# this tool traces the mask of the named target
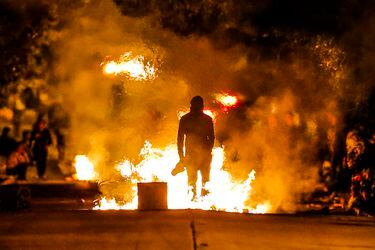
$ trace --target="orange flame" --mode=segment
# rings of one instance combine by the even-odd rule
[[[104,64],[103,68],[103,72],[108,75],[124,75],[132,79],[137,80],[153,80],[156,76],[156,70],[154,66],[149,63],[145,62],[144,56],[137,56],[133,57],[131,53],[129,52],[124,54],[116,61],[109,61]]]
[[[229,109],[237,106],[239,101],[238,97],[234,95],[232,95],[225,93],[227,94],[216,94],[215,97],[217,102],[221,104],[222,108],[224,111],[228,111]]]
[[[87,156],[83,155],[77,155],[76,157],[75,155],[74,165],[76,172],[75,179],[82,180],[95,180],[96,178],[96,174],[94,170],[94,165]]]
[[[210,175],[211,177],[205,188],[210,191],[208,195],[202,196],[198,190],[198,198],[193,201],[193,195],[188,185],[186,170],[174,177],[171,172],[178,160],[177,150],[175,145],[171,145],[163,149],[154,148],[147,140],[140,154],[143,159],[139,164],[134,165],[128,159],[119,164],[115,167],[123,176],[131,179],[132,187],[133,199],[125,204],[118,204],[114,198],[101,198],[98,205],[94,209],[104,210],[113,209],[137,209],[138,201],[136,186],[138,181],[144,182],[163,181],[168,183],[168,207],[171,209],[184,209],[188,208],[210,210],[219,210],[231,212],[242,212],[247,211],[253,213],[264,213],[270,210],[270,204],[266,203],[262,204],[258,204],[255,208],[247,206],[246,202],[252,190],[251,185],[255,178],[255,171],[253,170],[249,173],[248,178],[242,182],[234,181],[230,174],[223,169],[225,158],[224,148],[218,147],[214,148]],[[198,178],[197,185],[199,191],[202,186],[201,178]],[[132,177],[137,175],[137,179]]]

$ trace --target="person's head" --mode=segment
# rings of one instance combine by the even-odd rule
[[[40,131],[44,130],[47,126],[47,122],[46,121],[42,119],[42,121],[41,119],[38,123],[38,127],[39,131]]]
[[[0,136],[5,137],[9,136],[10,131],[11,131],[10,127],[7,127],[7,126],[3,128],[2,131],[2,135]]]
[[[204,108],[204,102],[202,97],[200,96],[196,96],[192,98],[190,102],[191,106],[191,108],[190,106],[191,111],[198,111],[202,112]]]
[[[30,130],[24,130],[22,133],[22,141],[29,141],[31,138],[31,134]]]

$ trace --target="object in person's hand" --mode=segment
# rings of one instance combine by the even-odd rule
[[[171,172],[173,176],[175,176],[180,173],[184,171],[185,169],[185,167],[182,161],[179,161],[176,165],[174,169],[171,171],[173,172]]]

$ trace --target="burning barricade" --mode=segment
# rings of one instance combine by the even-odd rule
[[[243,182],[235,181],[228,172],[223,169],[225,158],[224,148],[218,147],[214,148],[213,153],[213,158],[211,166],[211,177],[206,188],[210,191],[208,195],[204,196],[198,191],[198,197],[193,201],[193,195],[187,181],[187,174],[185,170],[174,177],[171,172],[178,161],[178,156],[176,146],[170,145],[163,149],[153,148],[150,142],[145,142],[145,146],[140,153],[143,159],[137,166],[130,161],[126,160],[118,164],[116,168],[126,181],[131,182],[131,199],[124,202],[117,202],[115,198],[107,197],[102,197],[97,205],[94,209],[102,210],[113,209],[137,209],[138,205],[137,188],[137,182],[148,183],[156,181],[168,183],[168,209],[185,209],[187,208],[209,210],[216,210],[232,212],[241,212],[248,211],[254,213],[265,213],[271,208],[269,203],[258,204],[255,208],[246,205],[246,201],[251,193],[251,184],[255,179],[255,171],[250,172],[247,179]],[[199,177],[197,183],[197,187],[202,187],[201,177]]]

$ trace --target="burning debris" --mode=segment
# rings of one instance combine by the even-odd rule
[[[236,107],[238,105],[239,101],[238,97],[234,95],[226,94],[216,94],[215,97],[217,102],[222,106],[222,110],[225,112],[226,112],[231,109]]]
[[[122,181],[131,183],[131,193],[132,199],[119,201],[114,198],[104,196],[99,200],[98,205],[93,209],[104,210],[113,209],[117,210],[124,209],[137,209],[138,205],[137,188],[137,183],[142,182],[153,182],[157,181],[167,182],[168,186],[168,209],[183,209],[190,208],[195,209],[214,210],[233,212],[267,213],[271,208],[268,202],[261,203],[253,207],[247,205],[247,201],[252,191],[252,183],[255,179],[255,170],[251,171],[245,181],[237,181],[224,169],[225,161],[225,153],[223,148],[217,147],[213,149],[213,158],[211,166],[210,180],[205,187],[209,190],[208,195],[202,195],[199,190],[197,197],[193,201],[193,195],[187,181],[187,175],[186,170],[174,176],[171,173],[173,168],[178,161],[177,147],[173,145],[168,146],[163,149],[154,148],[151,143],[146,141],[144,147],[139,154],[143,160],[137,164],[133,164],[130,160],[125,160],[117,164],[116,168],[124,179]],[[82,174],[77,176],[80,180],[80,175],[85,180],[96,175],[87,157],[82,156],[78,156],[80,164],[76,164],[77,174],[79,170]],[[197,186],[202,187],[202,179],[198,177]],[[86,168],[83,172],[84,165]]]
[[[146,62],[144,57],[140,55],[134,57],[131,52],[127,52],[120,56],[119,60],[113,61],[113,60],[106,62],[102,63],[103,67],[103,71],[105,74],[123,76],[137,81],[144,80],[152,80],[156,78],[156,69],[150,62]]]
[[[76,172],[75,178],[79,180],[94,180],[97,178],[97,174],[95,172],[93,163],[90,160],[87,156],[83,155],[77,155],[76,157],[75,155],[74,165]]]

